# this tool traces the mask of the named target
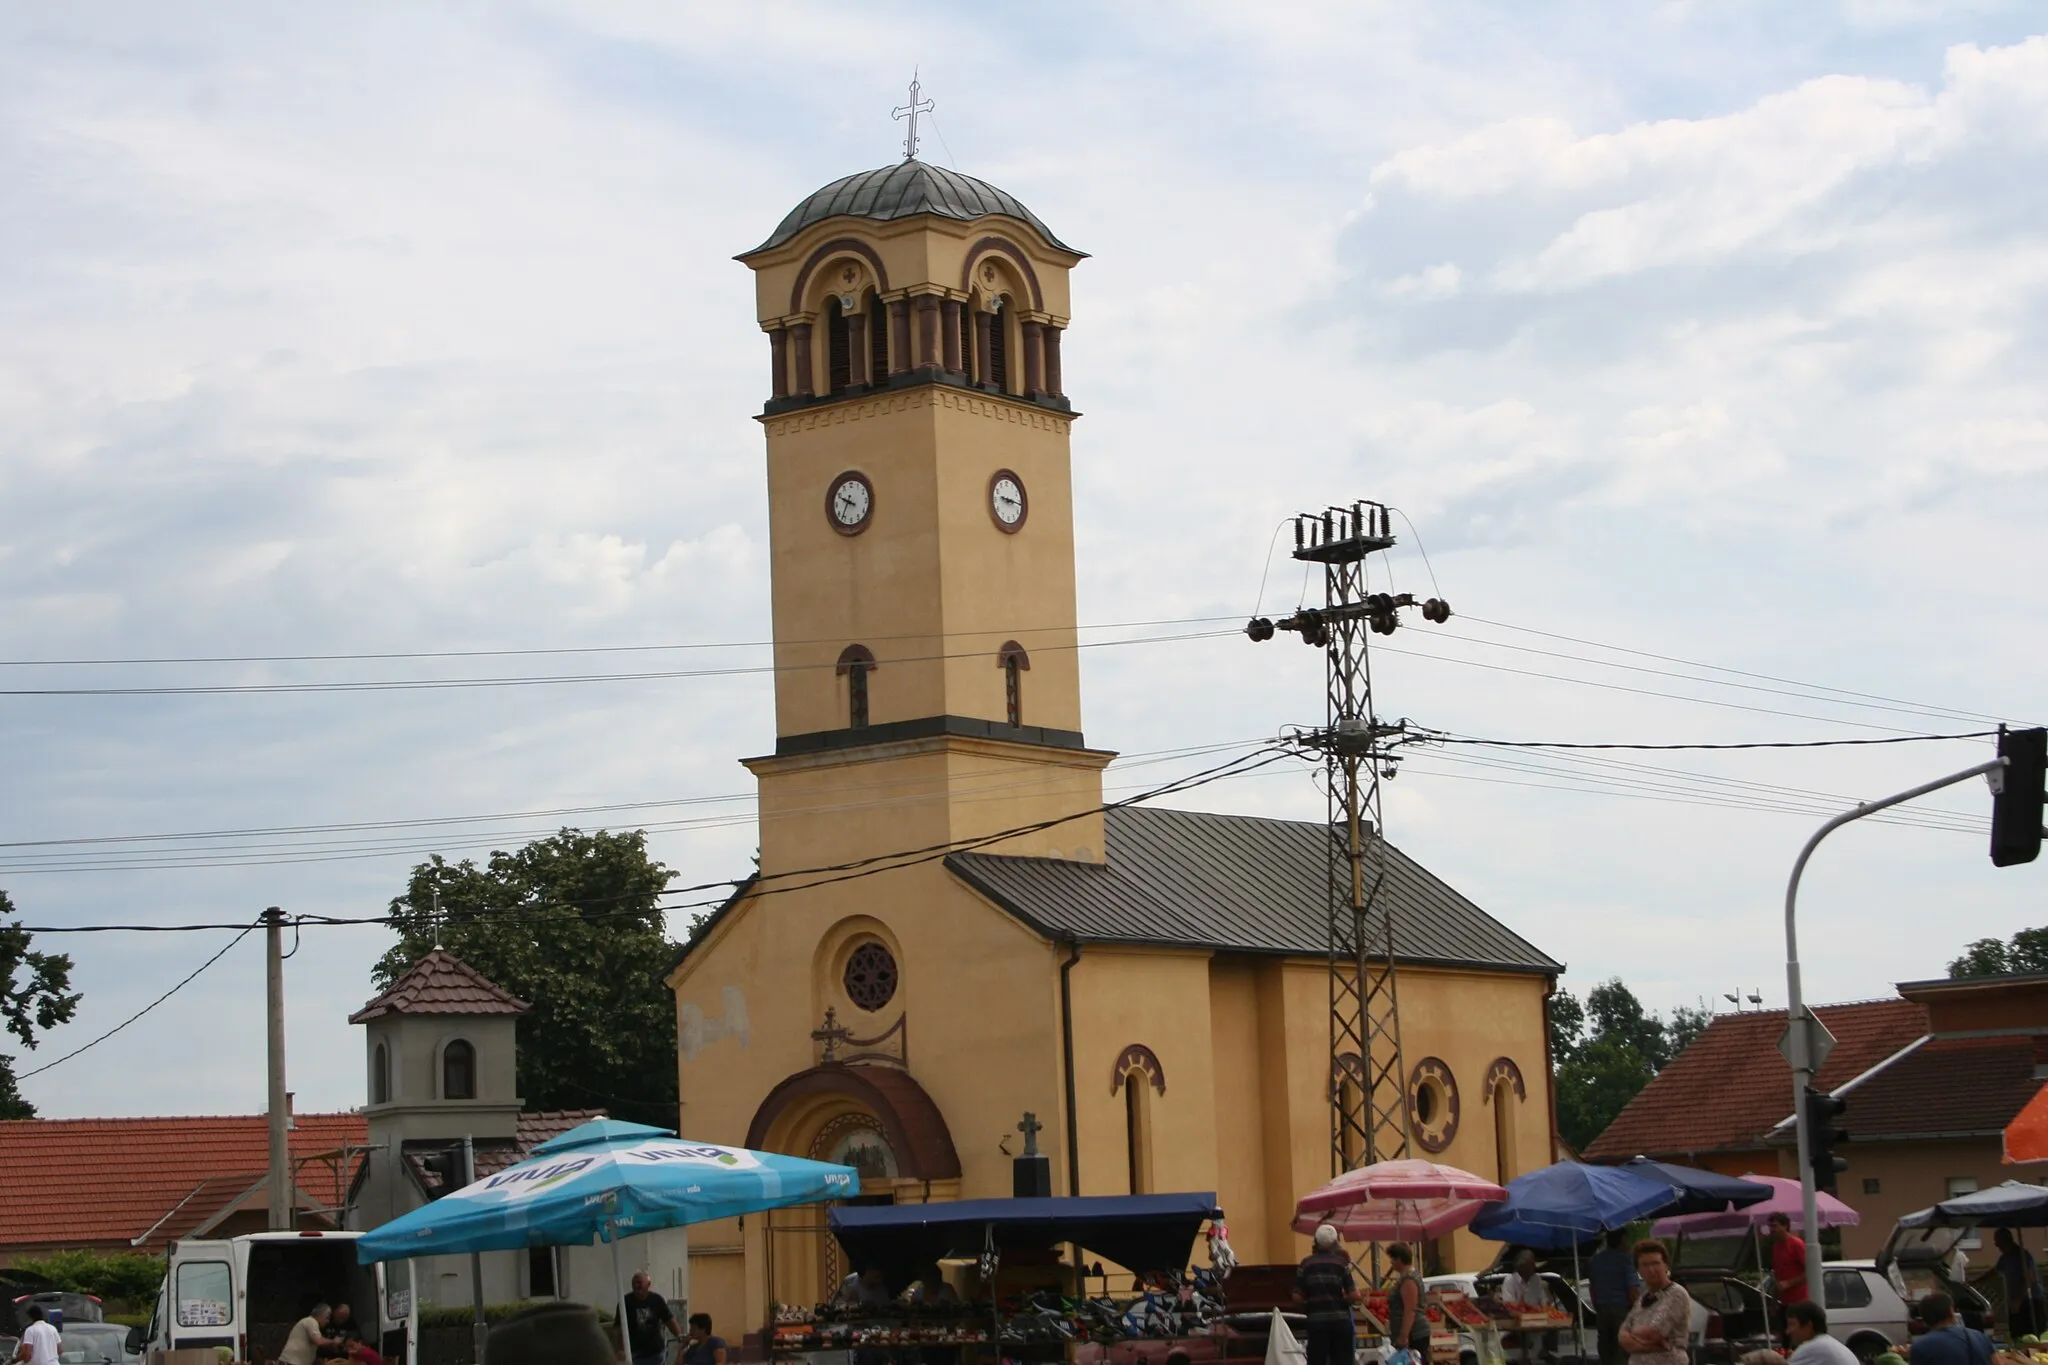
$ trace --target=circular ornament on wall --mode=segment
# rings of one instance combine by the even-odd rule
[[[1406,1100],[1411,1135],[1419,1147],[1432,1154],[1443,1152],[1455,1138],[1459,1121],[1460,1102],[1456,1079],[1448,1065],[1439,1058],[1430,1055],[1417,1063],[1409,1075]]]
[[[896,993],[899,977],[897,963],[885,944],[871,940],[858,945],[849,956],[842,974],[842,983],[849,1000],[862,1010],[873,1013],[888,1005]]]

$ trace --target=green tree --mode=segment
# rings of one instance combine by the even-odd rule
[[[107,1252],[85,1249],[55,1251],[48,1256],[16,1260],[16,1267],[50,1279],[60,1290],[95,1295],[107,1300],[145,1305],[154,1298],[166,1271],[164,1257],[136,1252]]]
[[[1596,1036],[1585,1043],[1571,1062],[1560,1068],[1557,1077],[1557,1110],[1560,1135],[1575,1149],[1582,1149],[1599,1135],[1655,1075],[1655,1066],[1628,1042]]]
[[[80,996],[69,990],[72,961],[68,955],[43,953],[31,950],[32,935],[14,919],[15,908],[5,892],[0,890],[0,1025],[28,1049],[37,1048],[37,1032],[46,1032],[72,1019]],[[18,1093],[11,1057],[0,1054],[0,1119],[28,1119],[36,1116],[35,1108]]]
[[[660,979],[680,949],[668,937],[657,898],[673,874],[647,856],[644,833],[565,830],[513,852],[493,852],[485,867],[468,860],[451,865],[438,856],[414,869],[406,893],[389,906],[400,939],[373,970],[379,988],[387,986],[438,944],[534,1007],[518,1023],[518,1085],[529,1108],[604,1108],[615,1117],[671,1127],[677,1123],[677,1058],[673,1000]],[[433,922],[438,890],[441,922]]]
[[[1665,1029],[1668,1049],[1667,1065],[1685,1050],[1711,1023],[1712,1013],[1703,1000],[1694,1007],[1680,1006],[1675,1008]]]
[[[1551,1036],[1552,1059],[1555,1065],[1562,1066],[1575,1056],[1583,1040],[1585,1025],[1585,1013],[1581,1002],[1568,990],[1556,989],[1550,997],[1548,1007],[1548,1019]]]
[[[1961,957],[1949,963],[1948,974],[1953,979],[2003,975],[2013,970],[2010,951],[2006,942],[1995,938],[1983,938],[1970,943]]]
[[[1586,1004],[1591,1038],[1608,1041],[1628,1048],[1650,1063],[1652,1070],[1659,1069],[1668,1061],[1670,1054],[1664,1024],[1658,1016],[1648,1011],[1617,976],[1595,986],[1587,993]]]

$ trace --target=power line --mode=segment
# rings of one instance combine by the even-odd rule
[[[187,976],[134,1014],[92,1040],[44,1065],[22,1073],[16,1079],[23,1080],[43,1073],[74,1058],[125,1029],[149,1013],[181,990],[223,957],[258,926],[246,924],[234,938]],[[31,933],[52,932],[44,929],[32,929]],[[209,927],[232,928],[238,926],[228,925]]]
[[[679,642],[633,645],[604,645],[453,650],[249,655],[31,659],[0,659],[0,667],[92,667],[146,665],[195,665],[268,663],[394,661],[443,659],[643,653],[844,644],[841,638]],[[1157,626],[1232,623],[1239,618],[1212,616],[1024,628],[948,631],[953,636],[1020,637],[1051,632],[1149,628]],[[931,638],[934,631],[863,637],[875,641]]]
[[[1996,738],[1998,730],[1943,734],[1903,734],[1878,738],[1854,738],[1790,741],[1655,743],[1593,743],[1533,740],[1504,740],[1453,736],[1447,733],[1421,732],[1415,742],[1520,749],[1679,751],[1794,749],[1886,745],[1906,743]]]
[[[1247,773],[1292,756],[1292,750],[1270,744],[1124,799],[984,835],[840,862],[743,879],[726,879],[652,892],[653,897],[699,894],[712,891],[730,892],[750,884],[754,895],[780,894],[894,871],[975,849]],[[727,896],[711,900],[590,914],[575,906],[552,906],[523,911],[491,911],[492,920],[499,923],[548,918],[547,911],[568,910],[589,919],[647,915],[721,904]],[[22,926],[32,933],[179,932],[252,927],[233,924],[108,924],[63,926]],[[396,915],[356,917],[296,915],[293,922],[324,927],[395,924]],[[645,892],[589,899],[588,904],[641,897]],[[782,886],[764,886],[771,881],[796,883]]]

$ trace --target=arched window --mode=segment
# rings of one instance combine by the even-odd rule
[[[999,391],[1009,392],[1009,383],[1007,333],[1007,319],[1004,307],[1008,300],[1005,296],[997,299],[993,311],[988,315],[989,338],[989,372],[984,381]]]
[[[828,392],[835,395],[845,393],[851,385],[852,338],[848,315],[843,310],[838,296],[834,295],[827,300],[826,316],[828,337]]]
[[[371,1104],[387,1104],[391,1098],[389,1057],[386,1045],[380,1041],[373,1051],[371,1083]]]
[[[464,1040],[458,1039],[448,1043],[443,1050],[442,1065],[442,1099],[476,1099],[476,1054],[473,1045]]]
[[[1124,1088],[1128,1182],[1128,1193],[1135,1194],[1151,1193],[1151,1146],[1149,1089],[1141,1075],[1130,1076]]]
[[[839,658],[835,672],[847,678],[848,711],[848,724],[850,728],[866,728],[869,723],[869,686],[868,675],[877,668],[874,656],[865,646],[854,644],[847,647]]]
[[[1004,678],[1006,718],[1008,724],[1018,726],[1023,725],[1021,672],[1030,670],[1030,662],[1027,652],[1015,640],[1003,644],[998,653],[998,666],[1003,670]]]
[[[958,310],[957,317],[962,374],[970,384],[975,382],[976,361],[974,336],[975,312],[971,304],[963,304]]]
[[[869,382],[875,387],[885,383],[890,374],[887,311],[878,294],[871,289],[867,294],[868,341],[870,348]]]
[[[1504,1185],[1516,1176],[1516,1148],[1514,1126],[1514,1093],[1509,1081],[1501,1080],[1495,1084],[1492,1096],[1495,1125],[1497,1182]]]

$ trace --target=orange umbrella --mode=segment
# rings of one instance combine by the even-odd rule
[[[2008,1164],[2048,1161],[2048,1084],[2044,1086],[2007,1125],[2003,1135],[2003,1161]]]

